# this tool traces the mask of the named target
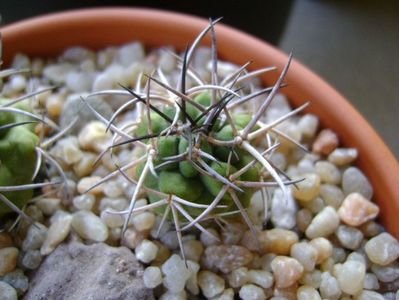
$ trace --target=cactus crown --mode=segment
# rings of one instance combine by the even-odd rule
[[[247,79],[275,69],[270,67],[251,72],[246,71],[247,64],[222,79],[218,74],[218,63],[214,25],[220,20],[214,20],[200,33],[192,45],[184,53],[183,57],[178,57],[180,68],[180,75],[176,87],[172,87],[160,68],[151,75],[141,74],[135,88],[121,86],[123,90],[112,90],[97,92],[88,96],[101,95],[124,95],[132,98],[117,110],[110,120],[105,119],[89,106],[84,97],[82,99],[114,134],[112,144],[100,156],[120,146],[128,144],[134,145],[139,155],[131,162],[105,177],[91,188],[95,187],[119,173],[136,185],[128,210],[117,213],[126,215],[122,234],[126,229],[132,213],[148,209],[154,209],[163,215],[159,229],[168,216],[173,219],[183,256],[181,232],[194,226],[201,231],[211,235],[201,224],[205,219],[240,213],[255,236],[256,231],[246,211],[254,191],[271,186],[279,186],[287,197],[286,185],[295,183],[273,165],[267,158],[279,145],[278,138],[283,134],[273,127],[305,108],[306,104],[270,124],[261,123],[261,118],[282,85],[291,60],[291,56],[274,86],[258,91],[243,92],[243,83]],[[210,83],[205,82],[191,65],[193,54],[203,38],[209,32],[212,40],[211,53],[212,53]],[[135,104],[139,114],[138,119],[129,124],[117,125],[116,121],[118,117],[127,107]],[[255,115],[247,111],[248,102],[263,95],[264,99]],[[134,207],[141,189],[147,193],[150,203],[143,207]],[[135,167],[135,176],[131,177],[124,171]],[[187,88],[185,83],[189,79],[195,82],[195,86]],[[287,136],[283,137],[296,143]]]

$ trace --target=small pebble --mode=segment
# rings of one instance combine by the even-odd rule
[[[340,225],[337,229],[335,233],[336,236],[343,247],[352,250],[356,250],[360,245],[363,239],[363,234],[359,229],[352,227],[344,225]]]
[[[47,255],[51,253],[69,234],[71,226],[72,220],[72,216],[68,214],[61,218],[51,224],[47,232],[47,235],[40,249],[41,255]]]
[[[187,293],[183,290],[179,292],[175,293],[169,290],[163,294],[162,295],[159,299],[162,300],[187,300]]]
[[[348,167],[344,172],[342,176],[342,189],[346,196],[352,193],[359,193],[363,195],[366,199],[371,200],[373,193],[373,189],[369,181],[362,171],[355,167]]]
[[[0,232],[0,249],[7,247],[9,247],[13,245],[13,242],[11,237],[10,234],[4,231],[2,232]]]
[[[234,290],[232,288],[228,288],[223,291],[223,293],[211,299],[214,300],[234,300]]]
[[[189,240],[184,242],[183,241],[183,246],[186,259],[196,262],[199,262],[202,254],[204,250],[203,246],[201,242],[197,240]]]
[[[103,178],[99,177],[101,176],[92,176],[88,177],[84,177],[80,179],[77,185],[77,189],[80,194],[86,194],[84,193],[90,194],[95,196],[98,195],[102,194],[103,190],[103,184],[101,184],[93,188],[92,187]],[[92,188],[89,192],[88,190],[91,188]]]
[[[122,243],[125,246],[131,249],[135,249],[146,237],[143,232],[139,232],[134,229],[135,228],[128,227],[125,232],[124,235]]]
[[[209,266],[210,268],[214,267],[220,270],[221,272],[226,274],[237,268],[244,266],[251,262],[253,258],[253,254],[247,249],[241,246],[233,245],[221,245],[219,246],[211,246],[206,248],[203,259],[204,265]]]
[[[350,260],[344,263],[338,270],[336,276],[340,287],[342,291],[350,295],[355,295],[359,293],[363,288],[363,284],[365,276],[365,272],[366,270],[365,265],[357,261]]]
[[[365,277],[364,282],[363,288],[367,290],[377,290],[381,287],[380,286],[378,279],[379,280],[375,274],[371,273],[366,273]]]
[[[259,235],[259,241],[261,245],[262,249],[265,253],[272,253],[280,255],[285,255],[289,254],[292,245],[298,242],[298,235],[293,231],[278,228],[274,228],[270,230],[262,231]]]
[[[42,260],[42,258],[41,254],[39,250],[28,250],[23,256],[21,263],[23,267],[27,269],[32,270],[37,269],[40,264]]]
[[[148,288],[150,288],[152,289],[162,284],[163,279],[162,278],[162,274],[160,268],[155,266],[149,266],[151,267],[147,267],[144,271],[143,276],[144,285]]]
[[[1,299],[4,300],[16,300],[18,299],[16,290],[10,285],[8,283],[1,281],[0,282],[0,291]]]
[[[292,187],[292,191],[295,198],[299,200],[304,202],[309,201],[315,198],[315,197],[319,195],[320,187],[320,176],[314,173],[307,173],[294,179],[305,179],[295,184],[297,185]]]
[[[276,256],[271,263],[271,268],[274,274],[275,280],[275,284],[277,288],[285,288],[290,286],[296,283],[302,275],[304,270],[303,266],[295,259],[290,257],[284,256]]]
[[[112,209],[107,209],[109,210],[103,210],[100,215],[100,217],[105,224],[110,228],[115,228],[122,227],[124,223],[125,219],[122,215],[115,213],[116,211]]]
[[[347,165],[351,163],[357,158],[358,154],[358,153],[357,149],[353,148],[338,148],[329,154],[328,159],[329,161],[339,167]]]
[[[173,254],[162,266],[162,272],[165,276],[164,281],[164,286],[172,292],[177,293],[183,290],[187,280],[190,278],[191,274],[190,270],[186,266],[183,260],[177,254]]]
[[[320,187],[320,195],[322,199],[323,199],[326,206],[331,206],[335,208],[336,209],[338,209],[342,203],[345,197],[345,196],[340,187],[337,186],[332,184],[322,184]]]
[[[314,288],[313,287],[304,285],[299,288],[297,292],[297,299],[300,300],[321,300],[321,298],[319,292]]]
[[[290,229],[294,228],[295,224],[295,215],[298,210],[298,205],[292,195],[292,193],[288,192],[288,196],[286,199],[280,189],[276,189],[273,194],[273,197],[271,203],[271,220],[274,226],[279,228],[286,229]]]
[[[30,225],[29,230],[28,228],[27,234],[22,244],[22,248],[24,251],[31,250],[35,250],[39,249],[42,245],[47,235],[47,228],[43,225],[41,224],[36,222],[35,224]]]
[[[155,215],[153,212],[149,211],[145,211],[136,215],[134,215],[132,220],[133,224],[138,231],[142,231],[149,230],[154,226],[155,222]]]
[[[236,288],[240,287],[247,283],[249,279],[248,268],[244,267],[240,267],[232,271],[227,277],[228,282],[231,287]]]
[[[0,276],[4,276],[5,274],[14,270],[16,266],[18,257],[19,251],[17,248],[13,247],[8,247],[0,249]]]
[[[338,210],[338,214],[341,220],[345,223],[351,226],[358,226],[376,218],[379,212],[379,207],[370,201],[365,198],[359,193],[352,193],[347,195],[341,206]]]
[[[364,248],[366,253],[368,257],[373,263],[385,266],[395,261],[399,256],[399,243],[393,236],[388,233],[384,232],[376,236],[371,239],[366,243]]]
[[[319,264],[326,260],[327,259],[332,255],[333,248],[331,242],[327,239],[323,237],[320,237],[313,239],[308,243],[317,250],[317,258],[316,263]]]
[[[331,206],[327,206],[320,212],[315,216],[311,223],[306,230],[306,236],[311,239],[319,237],[326,237],[333,233],[338,227],[340,222],[339,217],[335,209]]]
[[[222,230],[221,235],[222,240],[223,244],[233,245],[238,243],[241,239],[243,235],[245,230],[242,225],[241,223],[235,223],[233,222],[226,225],[225,230]]]
[[[61,199],[57,198],[49,198],[45,197],[47,198],[41,198],[35,202],[35,205],[42,211],[45,216],[50,216],[54,214],[59,208],[60,210]]]
[[[50,117],[54,118],[58,118],[60,115],[62,111],[64,102],[64,98],[59,94],[53,94],[49,95],[46,101],[46,110]]]
[[[140,260],[140,261],[148,264],[149,263],[155,259],[157,255],[158,249],[157,245],[151,241],[147,240],[143,240],[135,249],[135,253],[138,260]]]
[[[94,164],[96,160],[97,156],[93,153],[89,152],[83,152],[81,159],[73,164],[73,170],[76,175],[80,178],[87,176],[88,176],[93,172],[94,168]]]
[[[313,271],[309,272],[304,272],[304,273],[300,279],[299,282],[300,284],[310,286],[316,289],[318,289],[320,286],[322,274],[321,270],[315,269]]]
[[[98,216],[91,212],[87,211],[79,211],[73,214],[72,224],[71,222],[72,227],[78,234],[81,238],[98,242],[104,242],[108,237],[108,228],[104,223]]]
[[[189,260],[187,260],[187,265],[190,272],[190,277],[187,279],[186,284],[186,288],[190,293],[194,295],[198,295],[200,291],[198,284],[198,277],[197,275],[200,269],[200,267],[199,263]]]
[[[381,282],[392,282],[399,278],[399,263],[395,261],[387,265],[383,266],[376,264],[372,264],[371,269],[372,271],[377,277]]]
[[[86,210],[88,211],[92,210],[93,206],[95,202],[95,196],[90,194],[83,194],[81,195],[75,196],[72,201],[73,204],[76,209],[81,210]]]
[[[318,255],[318,250],[310,244],[306,242],[301,242],[294,244],[291,248],[290,253],[291,257],[295,258],[297,261],[301,263],[304,268],[305,271],[311,271],[315,268],[316,262]]]
[[[205,271],[200,271],[198,275],[198,283],[204,296],[208,298],[214,297],[223,292],[223,291],[225,287],[225,282],[223,278],[219,276],[212,272],[204,270]]]
[[[312,146],[312,150],[313,152],[322,154],[327,155],[337,148],[339,141],[337,136],[336,133],[329,129],[324,129],[322,130],[321,130],[317,137]]]
[[[8,273],[3,277],[2,277],[0,282],[3,281],[7,283],[13,287],[16,291],[18,296],[20,297],[21,296],[28,290],[29,286],[29,282],[28,278],[21,269],[16,269],[13,271]]]
[[[255,284],[261,287],[266,289],[271,287],[273,285],[274,281],[273,275],[269,272],[265,270],[250,270],[248,273],[248,282],[251,283]]]
[[[313,218],[313,214],[312,213],[309,209],[305,208],[299,210],[296,215],[296,221],[298,229],[302,232],[305,232],[307,228],[310,224]]]
[[[252,284],[247,284],[243,286],[242,286],[239,292],[239,297],[240,295],[241,299],[255,300],[265,300],[266,298],[266,296],[262,288]]]
[[[318,126],[319,122],[318,117],[312,114],[305,114],[299,120],[297,125],[302,134],[302,136],[308,139],[312,138],[315,136]]]
[[[84,126],[80,132],[78,136],[79,145],[83,150],[90,151],[100,152],[108,146],[108,141],[113,137],[110,133],[106,131],[106,125],[98,121],[91,121]]]
[[[381,294],[374,291],[370,291],[364,290],[359,294],[354,297],[354,300],[385,300],[384,296],[381,295]]]
[[[327,161],[319,161],[315,163],[315,170],[316,172],[319,176],[322,183],[334,184],[336,185],[340,183],[341,181],[341,173],[339,169],[333,164]]]
[[[319,289],[321,297],[324,299],[338,300],[341,296],[342,292],[337,279],[334,277],[328,272],[323,272],[322,276],[321,277],[321,281]]]

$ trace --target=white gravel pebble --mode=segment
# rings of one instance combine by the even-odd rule
[[[371,200],[373,193],[373,189],[369,181],[362,171],[355,167],[348,167],[344,172],[342,176],[342,187],[343,191],[347,196],[351,193],[359,193],[363,195],[366,199]]]
[[[35,250],[40,249],[47,235],[47,228],[43,225],[39,223],[35,223],[35,224],[30,225],[25,238],[22,244],[22,250],[26,251],[29,250]]]
[[[151,267],[147,267],[144,271],[143,276],[144,285],[148,288],[154,288],[162,284],[163,279],[162,278],[162,274],[160,268],[156,266],[149,266]]]
[[[298,210],[298,206],[291,193],[289,193],[287,198],[284,198],[282,191],[280,189],[276,189],[273,194],[273,197],[271,203],[271,220],[274,226],[280,228],[288,229],[292,229],[296,225],[296,221],[295,216]]]
[[[331,152],[328,157],[328,160],[333,163],[337,166],[341,167],[351,163],[357,158],[358,154],[358,153],[357,149],[353,148],[338,148]]]
[[[360,293],[360,294],[357,295],[352,299],[357,300],[385,300],[385,299],[381,294],[374,291],[367,291],[365,290]]]
[[[72,220],[72,216],[68,214],[64,214],[66,215],[51,224],[47,232],[47,235],[40,249],[41,255],[47,255],[51,253],[68,235],[70,231]]]
[[[88,211],[92,210],[93,206],[95,202],[95,196],[90,194],[83,194],[81,195],[75,196],[72,201],[73,204],[76,209],[81,210],[86,210]]]
[[[187,294],[184,290],[176,293],[169,291],[168,291],[162,295],[159,299],[162,300],[187,300]]]
[[[8,283],[1,281],[0,282],[0,291],[1,299],[4,300],[16,300],[18,299],[16,290],[10,285]]]
[[[365,276],[365,272],[366,270],[365,265],[357,261],[350,260],[344,263],[337,271],[337,279],[340,287],[342,291],[350,295],[355,295],[359,293],[363,289],[363,285]]]
[[[255,284],[261,287],[266,289],[271,287],[273,285],[274,281],[273,275],[269,272],[265,270],[250,270],[248,273],[248,282],[251,283]]]
[[[373,262],[377,264],[385,266],[391,263],[396,260],[399,256],[399,243],[393,236],[388,233],[382,233],[369,240],[365,245],[365,251],[369,259]]]
[[[314,288],[313,287],[304,285],[304,286],[299,287],[298,291],[297,292],[297,299],[300,300],[321,300],[321,298],[319,292]]]
[[[108,229],[102,220],[98,216],[91,212],[87,211],[79,211],[73,214],[72,224],[71,222],[72,227],[78,234],[81,238],[98,242],[104,242],[108,237]]]
[[[333,233],[338,227],[340,222],[339,216],[334,208],[330,206],[327,206],[319,213],[315,216],[311,223],[306,230],[306,236],[311,239],[319,237],[326,237]]]
[[[225,282],[223,278],[219,276],[212,272],[204,270],[205,271],[200,271],[198,275],[198,283],[201,289],[201,290],[205,297],[210,298],[222,293],[225,287]]]
[[[135,249],[135,253],[138,260],[144,263],[149,263],[155,259],[157,255],[158,249],[157,245],[153,242],[149,240],[143,240]]]
[[[183,260],[177,254],[173,254],[162,266],[162,272],[165,276],[163,284],[166,288],[175,293],[177,293],[183,290],[187,280],[188,280],[191,275],[190,270],[186,266]]]
[[[294,258],[301,263],[304,268],[305,271],[312,271],[315,267],[318,254],[318,250],[310,244],[306,242],[295,243],[291,248],[290,255]]]
[[[239,292],[239,297],[240,295],[241,299],[255,300],[265,300],[266,298],[266,296],[262,288],[252,284],[247,284],[243,286],[242,286]]]
[[[360,245],[363,239],[363,233],[358,229],[357,228],[344,225],[340,225],[337,229],[335,233],[336,236],[343,247],[352,250],[356,250]]]

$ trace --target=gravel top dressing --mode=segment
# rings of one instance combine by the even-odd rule
[[[284,75],[287,70],[268,68],[252,72],[217,58],[215,49],[194,45],[185,53],[177,53],[170,47],[146,51],[139,41],[116,47],[110,47],[97,52],[79,47],[70,48],[57,58],[47,59],[16,55],[10,68],[21,71],[2,78],[0,115],[16,113],[3,107],[16,108],[35,115],[5,122],[1,117],[0,150],[17,159],[17,163],[2,156],[0,192],[0,214],[5,230],[0,233],[0,299],[238,299],[252,300],[273,299],[358,299],[399,299],[399,242],[376,222],[380,209],[373,201],[373,188],[363,173],[355,166],[358,150],[341,145],[337,133],[320,127],[317,116],[300,112],[307,104],[293,111],[284,95]],[[265,89],[257,76],[265,72],[283,72],[276,86]],[[15,129],[21,131],[16,135],[32,142],[32,146],[8,148],[14,141],[10,132]],[[5,191],[5,186],[28,184],[31,177],[37,185],[35,191]],[[4,170],[29,170],[22,181],[8,181]],[[16,202],[22,193],[31,192],[27,205]],[[10,101],[40,91],[12,106]],[[3,198],[8,198],[19,207],[10,209]],[[32,150],[33,163],[22,155]],[[11,211],[20,209],[24,212],[17,219]]]

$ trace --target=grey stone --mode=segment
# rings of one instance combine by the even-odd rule
[[[128,299],[138,299],[143,300],[150,299],[154,299],[152,291],[144,286],[143,277],[143,268],[129,249],[124,247],[111,247],[103,243],[99,243],[90,245],[85,245],[76,241],[72,241],[67,244],[62,244],[44,260],[39,269],[32,274],[30,288],[25,296],[25,300],[56,299],[67,299],[82,300],[86,299],[95,300]]]
[[[79,117],[77,122],[70,132],[76,134],[82,129],[84,125],[93,120],[97,120],[96,116],[86,104],[82,101],[81,96],[85,99],[86,103],[92,107],[100,114],[108,120],[113,114],[113,110],[109,104],[101,98],[96,96],[90,97],[86,97],[87,95],[73,94],[67,98],[60,116],[60,124],[61,128],[64,128],[71,124],[76,117]]]

